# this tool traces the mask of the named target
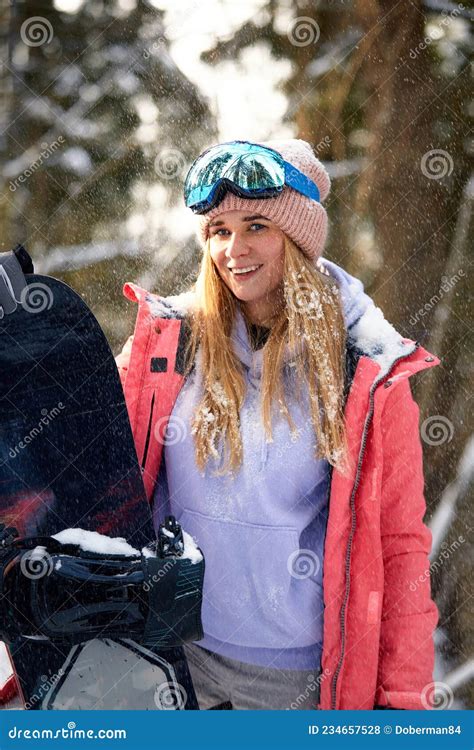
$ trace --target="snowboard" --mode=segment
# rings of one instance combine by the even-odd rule
[[[16,528],[21,536],[51,536],[66,529],[81,529],[124,539],[138,551],[155,538],[151,511],[145,492],[123,393],[114,357],[100,325],[82,298],[61,280],[35,273],[30,258],[21,245],[2,257],[14,255],[15,260],[0,265],[0,523]],[[26,710],[89,709],[196,710],[198,706],[183,648],[146,647],[122,634],[123,638],[94,638],[72,645],[52,639],[20,635],[7,646],[20,697]],[[48,556],[39,559],[29,558],[22,573],[30,577],[48,575]],[[19,279],[18,263],[23,272]],[[11,692],[11,679],[6,692]]]

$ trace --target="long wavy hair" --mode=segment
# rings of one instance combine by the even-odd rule
[[[347,442],[344,421],[344,390],[346,333],[339,291],[335,281],[317,269],[316,265],[285,234],[283,279],[279,300],[270,322],[266,324],[271,330],[263,350],[263,365],[261,383],[261,413],[267,440],[272,443],[271,410],[276,402],[287,420],[293,435],[298,433],[287,406],[284,391],[285,346],[289,346],[296,371],[297,399],[301,394],[301,388],[308,388],[311,418],[316,438],[315,458],[323,458],[345,474],[347,467]],[[193,308],[189,315],[190,335],[186,352],[185,378],[191,370],[199,347],[202,383],[202,398],[196,409],[192,423],[197,465],[202,473],[210,457],[223,460],[225,446],[226,460],[213,476],[220,476],[237,470],[241,466],[243,451],[240,430],[240,410],[245,397],[246,387],[243,366],[233,349],[231,335],[238,304],[248,324],[244,307],[222,279],[211,257],[208,238],[197,279],[191,288],[195,295]]]

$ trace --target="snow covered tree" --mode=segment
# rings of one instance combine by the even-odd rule
[[[144,269],[143,258],[148,250],[151,261],[167,241],[168,212],[178,201],[182,203],[182,181],[186,167],[215,129],[206,100],[173,62],[163,25],[163,13],[144,0],[124,5],[117,0],[83,2],[74,12],[59,11],[52,0],[35,1],[19,0],[10,6],[8,17],[8,51],[2,73],[4,86],[10,85],[8,132],[1,145],[3,212],[3,246],[5,250],[22,240],[42,269],[63,273],[74,287],[84,289],[88,301],[104,302],[104,316],[110,305],[110,281],[114,279],[114,297],[120,296],[120,283],[126,270],[135,276]]]

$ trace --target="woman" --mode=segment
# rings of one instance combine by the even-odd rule
[[[439,616],[426,574],[432,534],[424,524],[423,467],[418,428],[419,409],[412,397],[409,376],[441,362],[415,342],[401,337],[365,293],[361,282],[322,256],[327,230],[327,215],[322,203],[330,191],[330,178],[308,142],[294,139],[258,144],[241,141],[218,144],[201,154],[189,170],[185,184],[186,205],[196,213],[203,254],[198,280],[188,292],[167,299],[126,283],[125,295],[139,304],[135,332],[117,359],[147,491],[157,525],[166,513],[173,513],[202,548],[206,561],[203,608],[204,639],[184,646],[200,705],[204,709],[226,701],[236,709],[429,709],[434,656],[432,635]]]

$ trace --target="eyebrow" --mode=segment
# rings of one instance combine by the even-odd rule
[[[257,214],[257,215],[248,216],[243,218],[242,221],[246,222],[255,220],[256,219],[263,219],[267,221],[269,220],[265,217],[261,215]],[[210,222],[209,227],[216,226],[221,226],[225,224],[226,223],[222,220],[214,220]]]

